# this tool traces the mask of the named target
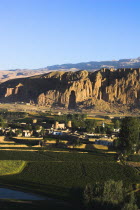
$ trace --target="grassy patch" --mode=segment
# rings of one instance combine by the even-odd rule
[[[0,176],[7,175],[15,174],[19,173],[23,170],[26,165],[26,162],[25,161],[17,160],[1,160],[0,163]]]

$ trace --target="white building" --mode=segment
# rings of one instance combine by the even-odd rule
[[[53,125],[52,123],[52,128],[57,129],[65,129],[65,123],[60,123],[56,121]]]
[[[31,137],[33,132],[28,130],[23,130],[23,136],[26,137]]]

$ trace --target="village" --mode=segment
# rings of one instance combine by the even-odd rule
[[[20,144],[21,147],[28,146],[36,147],[61,148],[70,148],[85,149],[90,150],[95,148],[98,149],[108,149],[114,147],[114,143],[118,136],[120,130],[119,125],[115,126],[112,123],[112,127],[108,131],[108,126],[105,122],[105,119],[100,122],[100,126],[96,124],[96,120],[91,120],[85,121],[84,117],[81,118],[80,114],[71,120],[67,119],[66,123],[63,116],[60,111],[59,113],[55,114],[56,118],[52,115],[51,116],[47,116],[47,118],[42,117],[38,118],[33,118],[28,119],[28,121],[23,118],[18,121],[13,120],[9,123],[10,122],[5,123],[5,119],[1,119],[0,134],[2,140],[1,143],[1,147],[3,147],[4,143],[13,142],[15,147]],[[81,122],[80,121],[88,124],[88,129],[85,129],[85,127],[79,127],[79,124],[76,123]],[[79,120],[75,118],[78,116]],[[49,117],[51,118],[51,120],[48,118]],[[58,121],[60,118],[60,122]],[[76,125],[77,124],[77,128]]]

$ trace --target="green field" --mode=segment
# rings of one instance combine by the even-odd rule
[[[6,172],[12,175],[0,176],[0,183],[12,186],[12,185],[18,187],[22,189],[26,189],[48,195],[48,196],[61,199],[68,201],[79,202],[81,198],[83,190],[86,184],[89,183],[93,184],[97,181],[102,183],[110,179],[118,180],[122,180],[127,185],[131,183],[135,184],[140,182],[140,178],[134,169],[128,166],[121,165],[116,162],[116,154],[106,154],[102,152],[94,152],[82,154],[75,152],[64,153],[62,152],[49,152],[39,151],[35,152],[21,151],[0,151],[0,159],[2,164],[0,165],[1,169],[3,166],[9,168],[9,172]],[[13,174],[12,170],[10,171],[9,165],[11,164],[15,169],[20,168],[20,164],[25,163],[21,161],[26,161],[26,165],[21,172],[17,171],[17,174]]]

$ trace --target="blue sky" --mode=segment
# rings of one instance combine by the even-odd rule
[[[20,68],[36,68],[45,67],[49,65],[68,63],[74,63],[92,61],[111,60],[125,58],[134,58],[140,56],[140,0],[0,0],[0,70]]]

